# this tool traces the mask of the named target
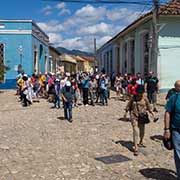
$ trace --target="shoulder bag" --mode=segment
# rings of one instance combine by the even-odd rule
[[[141,124],[146,124],[150,123],[149,116],[147,112],[140,112],[139,109],[137,101],[136,100],[136,104],[138,113],[138,122]]]

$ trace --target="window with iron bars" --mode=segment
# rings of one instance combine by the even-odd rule
[[[4,74],[5,74],[4,58],[4,44],[0,44],[0,83],[3,83],[5,78]]]

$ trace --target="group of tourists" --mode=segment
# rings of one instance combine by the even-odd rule
[[[64,108],[64,114],[65,118],[72,122],[72,108],[77,107],[81,104],[85,104],[83,105],[86,106],[90,105],[95,106],[95,104],[104,105],[108,106],[108,100],[110,97],[110,89],[115,87],[118,98],[122,97],[122,100],[126,101],[130,99],[139,92],[139,93],[143,93],[147,90],[149,102],[154,104],[154,111],[157,111],[156,106],[155,108],[158,79],[154,77],[152,71],[146,82],[143,78],[140,73],[135,76],[125,74],[123,76],[119,74],[116,76],[113,75],[109,76],[104,72],[89,73],[85,72],[81,73],[59,73],[55,75],[54,73],[48,73],[44,74],[40,73],[38,75],[34,74],[31,76],[29,76],[22,71],[16,78],[17,80],[17,93],[20,97],[20,101],[24,107],[26,107],[33,104],[33,102],[39,102],[39,97],[47,98],[50,103],[51,101],[54,105],[53,108]],[[146,83],[148,85],[145,87]]]
[[[26,107],[33,104],[34,100],[38,102],[40,97],[47,98],[50,103],[51,101],[54,105],[53,108],[58,108],[64,107],[64,115],[66,119],[72,122],[72,108],[77,107],[81,104],[84,104],[86,106],[90,105],[95,106],[95,103],[99,103],[101,105],[108,105],[108,100],[110,93],[110,89],[111,85],[110,82],[110,78],[106,74],[100,73],[78,73],[74,74],[66,73],[60,73],[55,75],[54,73],[49,73],[43,74],[39,73],[38,75],[32,74],[32,76],[29,76],[23,72],[22,72],[16,77],[17,81],[17,93],[20,97],[20,101],[24,107]]]

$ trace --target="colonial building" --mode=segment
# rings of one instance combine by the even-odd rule
[[[166,5],[160,6],[159,15],[159,21],[157,25],[158,31],[158,38],[157,49],[155,59],[153,55],[154,49],[152,41],[154,41],[153,36],[153,12],[150,12],[142,16],[135,21],[114,37],[100,48],[97,53],[98,55],[98,60],[99,68],[105,68],[106,72],[110,74],[111,72],[120,73],[128,73],[135,74],[139,72],[146,76],[150,70],[154,71],[160,80],[160,87],[161,91],[165,91],[168,89],[173,87],[174,81],[180,78],[180,73],[179,69],[180,65],[180,2],[173,1]]]
[[[62,54],[60,57],[61,62],[63,67],[64,67],[64,72],[75,73],[76,71],[76,66],[77,62],[76,59],[71,56],[72,55],[66,54]]]
[[[36,23],[31,20],[0,20],[0,59],[2,63],[10,68],[1,80],[0,88],[14,88],[16,83],[15,79],[18,73],[22,70],[24,70],[26,74],[31,75],[32,73],[36,73],[40,72],[44,73],[48,70],[49,60],[49,47],[48,49],[49,38],[38,26]]]
[[[60,67],[62,66],[62,62],[60,61],[60,57],[61,53],[55,48],[52,46],[50,46],[49,49],[49,55],[50,53],[49,60],[49,68],[46,72],[50,71],[51,72],[56,74],[58,72]]]
[[[81,58],[85,60],[84,65],[85,71],[88,72],[93,72],[95,67],[95,58],[92,56],[81,56]]]
[[[85,70],[85,61],[87,61],[79,56],[73,55],[72,56],[76,61],[77,62],[76,65],[76,72],[84,72]]]

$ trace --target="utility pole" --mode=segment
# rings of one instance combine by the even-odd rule
[[[96,38],[94,38],[94,71],[97,65],[97,51]]]
[[[153,17],[152,22],[153,20],[152,27],[152,39],[151,54],[151,61],[150,70],[155,72],[156,76],[157,74],[157,66],[158,50],[159,52],[158,47],[158,30],[157,26],[159,21],[159,0],[154,0],[153,3],[154,1]]]

